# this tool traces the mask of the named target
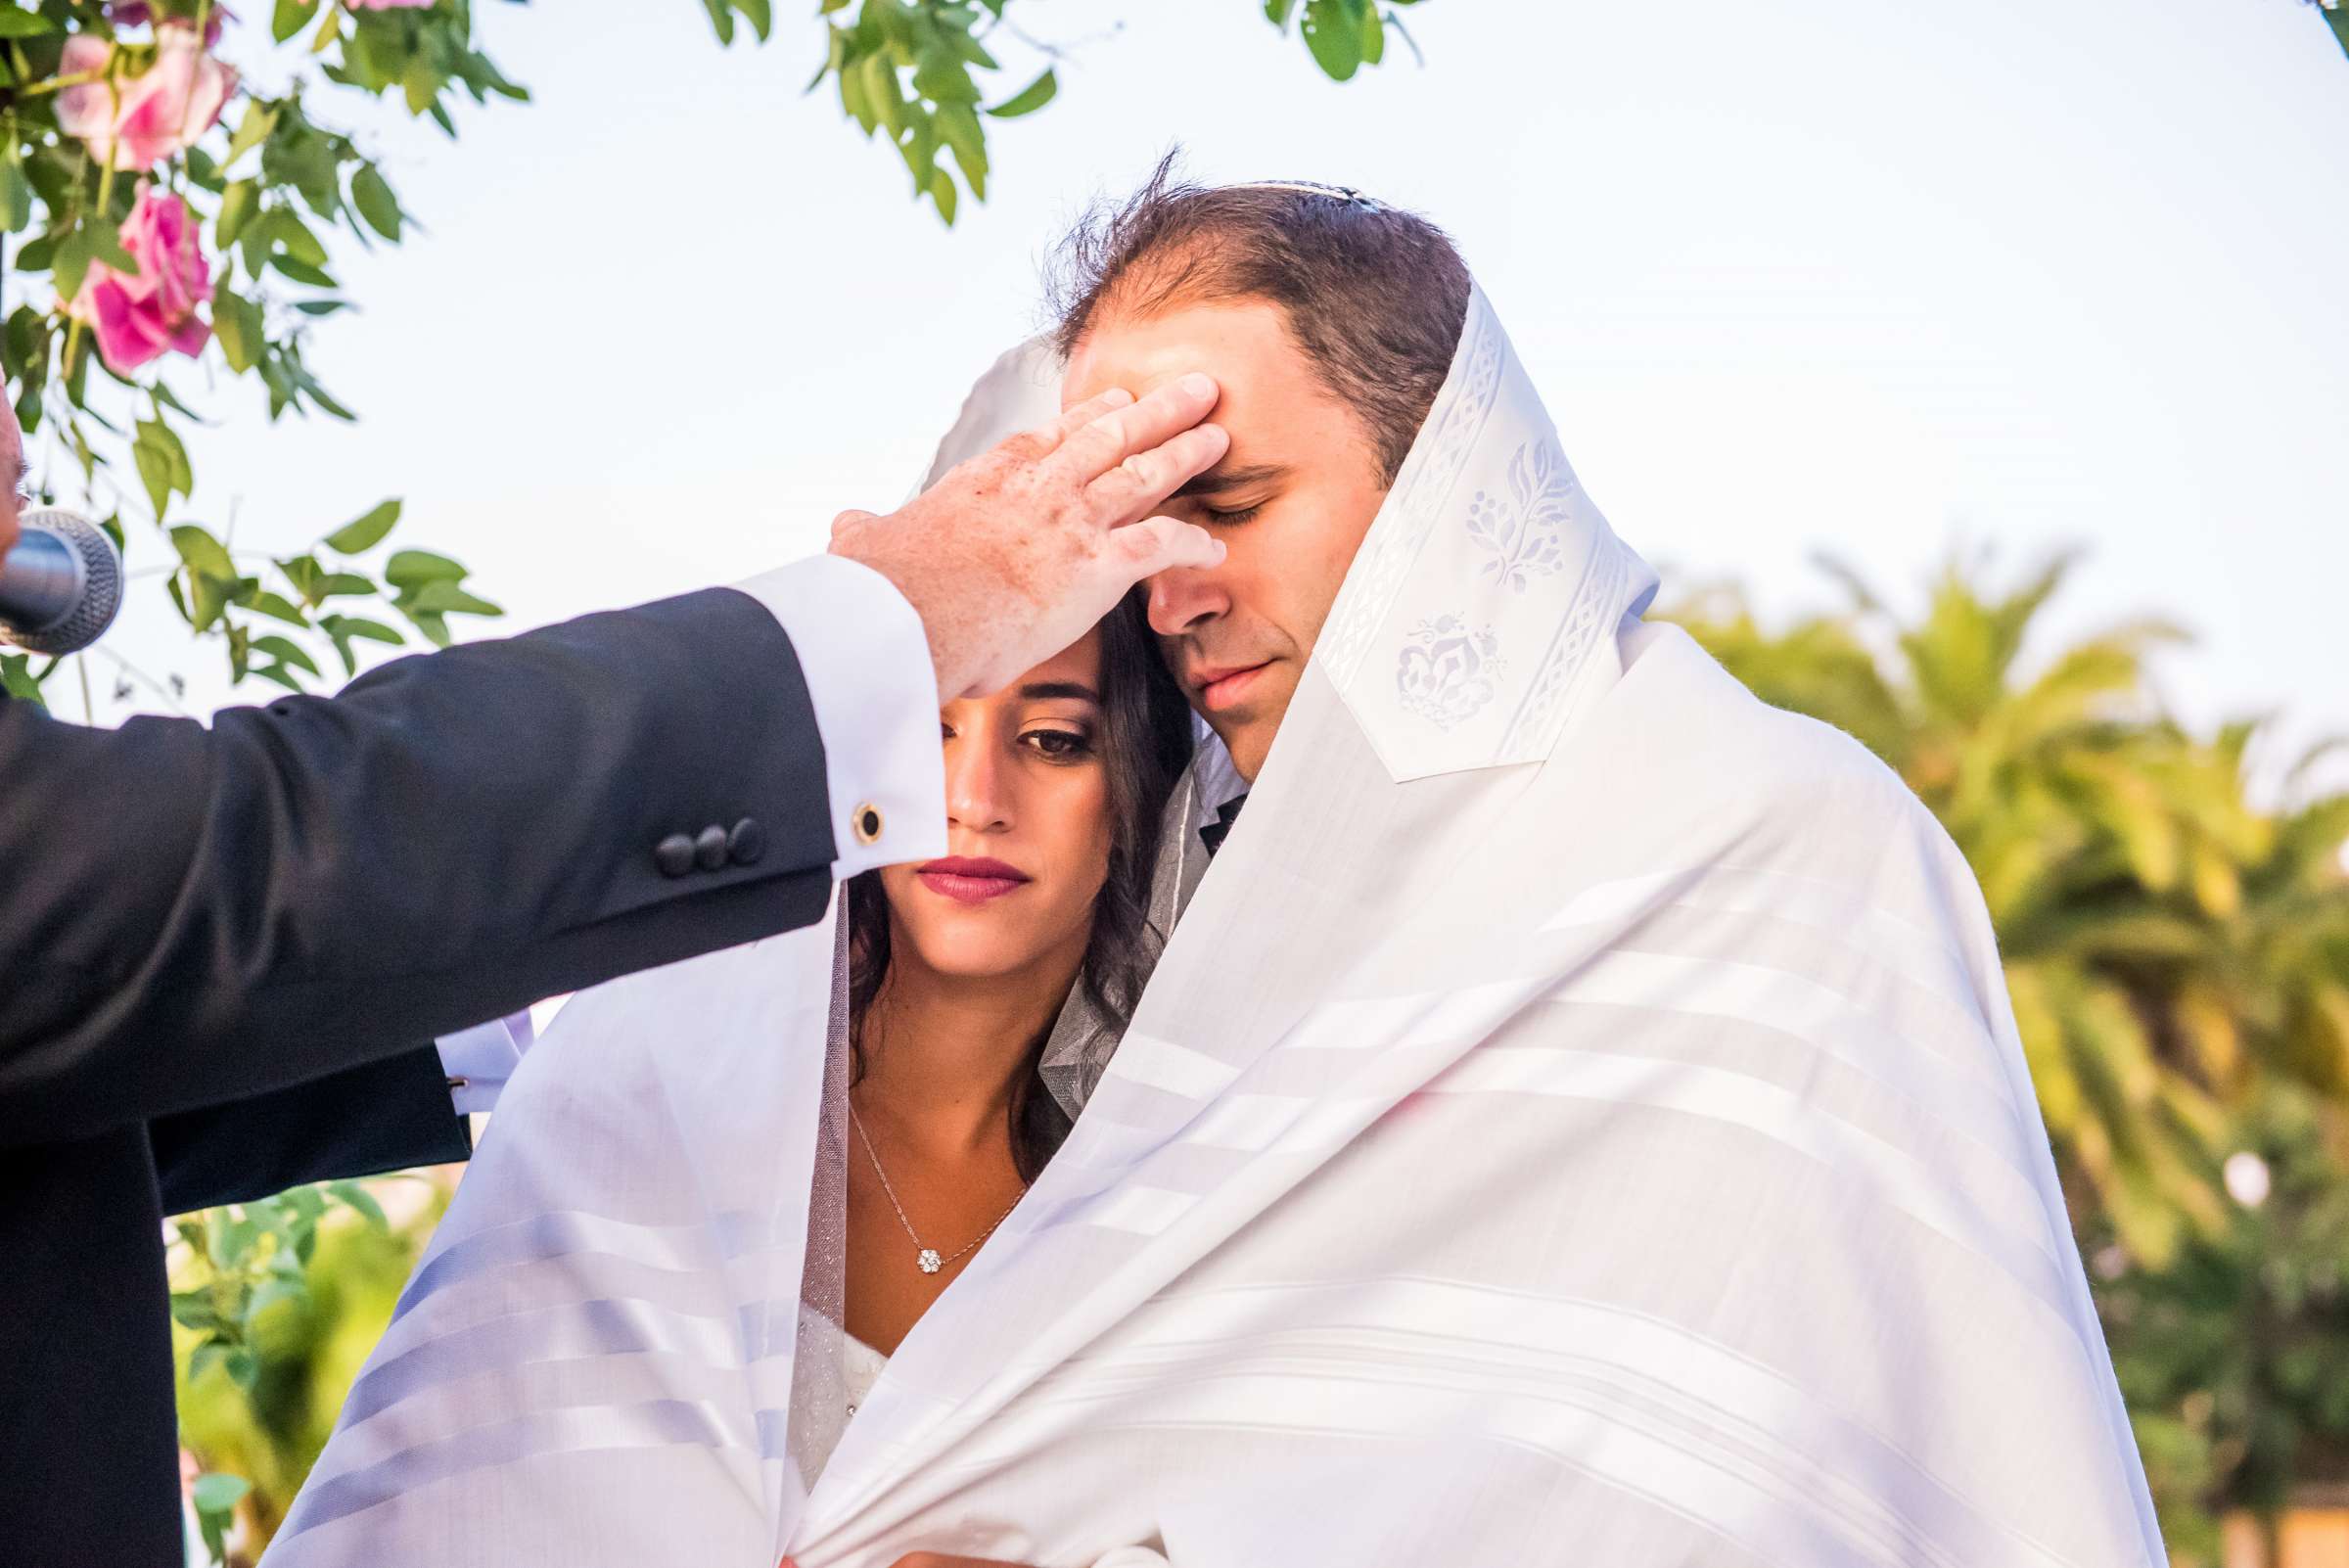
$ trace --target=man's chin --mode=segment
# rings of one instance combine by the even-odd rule
[[[1277,720],[1252,717],[1238,714],[1225,714],[1208,721],[1230,755],[1236,770],[1247,783],[1253,785],[1267,754],[1277,727]]]

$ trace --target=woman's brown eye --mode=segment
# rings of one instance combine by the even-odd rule
[[[1089,753],[1091,749],[1089,738],[1075,732],[1049,729],[1031,732],[1023,739],[1047,758],[1056,761],[1074,760]]]

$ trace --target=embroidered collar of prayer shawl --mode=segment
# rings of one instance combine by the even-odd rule
[[[1514,1562],[1578,1550],[1617,1563],[2151,1568],[2161,1544],[2070,1234],[1980,899],[1958,851],[1897,780],[1847,738],[1755,703],[1677,630],[1638,623],[1652,578],[1592,509],[1480,293],[1436,405],[1354,564],[1239,822],[1202,880],[1062,1153],[899,1348],[808,1492],[794,1427],[819,1358],[793,1327],[838,1265],[833,1011],[836,931],[807,931],[602,987],[576,999],[528,1057],[271,1555],[271,1564],[458,1568],[530,1558],[607,1568],[657,1562],[881,1568],[916,1548],[1051,1565]]]

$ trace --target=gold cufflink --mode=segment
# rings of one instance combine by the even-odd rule
[[[882,836],[884,821],[881,811],[868,802],[859,806],[852,817],[852,824],[854,835],[859,845],[870,846]]]

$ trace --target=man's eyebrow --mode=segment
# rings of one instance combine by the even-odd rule
[[[1018,689],[1022,700],[1035,701],[1065,699],[1084,701],[1100,707],[1101,699],[1097,691],[1089,685],[1075,681],[1053,681],[1024,684]]]
[[[1286,478],[1290,472],[1289,466],[1281,464],[1260,464],[1234,467],[1218,466],[1196,476],[1174,492],[1174,498],[1216,493]]]

